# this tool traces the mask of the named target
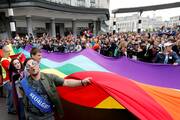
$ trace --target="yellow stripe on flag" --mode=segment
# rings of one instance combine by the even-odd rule
[[[66,75],[62,73],[55,69],[45,69],[40,71],[44,73],[49,73],[54,74],[62,78],[66,77]]]
[[[109,96],[109,97],[104,100],[95,107],[95,108],[99,108],[110,109],[126,109],[121,105],[113,98]]]

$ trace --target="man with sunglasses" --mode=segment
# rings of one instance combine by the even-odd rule
[[[41,74],[38,62],[31,58],[29,58],[25,63],[25,68],[29,74],[29,76],[25,78],[21,81],[21,86],[23,89],[24,94],[25,92],[25,108],[27,112],[27,119],[32,120],[54,120],[54,113],[57,113],[56,116],[58,119],[62,118],[63,114],[63,110],[62,107],[61,102],[58,95],[56,91],[56,87],[59,86],[77,87],[78,86],[87,86],[92,78],[88,77],[82,80],[78,80],[72,79],[64,80],[64,79],[52,74],[42,73]]]

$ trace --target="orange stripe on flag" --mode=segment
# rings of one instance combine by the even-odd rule
[[[180,120],[180,91],[178,90],[167,88],[158,87],[149,85],[141,84],[142,83],[137,83],[141,88],[145,90],[148,94],[154,98],[154,100],[156,100],[160,105],[166,109],[173,118],[175,120]]]

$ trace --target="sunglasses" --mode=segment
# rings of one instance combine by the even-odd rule
[[[39,64],[35,61],[32,61],[31,65],[29,64],[28,63],[25,67],[26,70],[28,70],[32,67],[34,67],[38,65]]]

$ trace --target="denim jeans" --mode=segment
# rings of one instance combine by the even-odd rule
[[[0,97],[3,97],[3,87],[0,87]]]
[[[13,96],[12,93],[12,84],[11,86],[10,82],[6,82],[8,83],[4,84],[4,88],[5,88],[7,97],[6,100],[7,100],[6,103],[7,101],[8,112],[13,112],[14,110]]]
[[[25,120],[26,119],[25,114],[24,106],[23,102],[23,98],[18,98],[19,107],[19,111],[18,109],[19,113],[18,111],[19,120]]]

